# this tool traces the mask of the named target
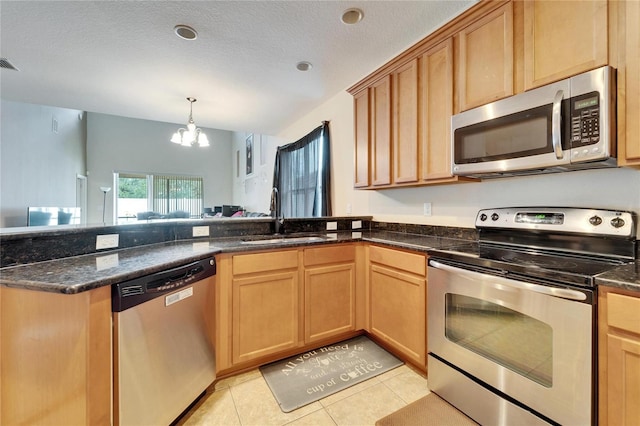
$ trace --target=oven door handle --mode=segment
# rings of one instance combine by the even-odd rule
[[[504,278],[460,268],[444,264],[434,260],[429,260],[429,265],[436,268],[471,278],[477,278],[478,276],[489,277],[494,281],[500,284],[515,288],[534,292],[555,297],[572,300],[583,301],[587,299],[587,296],[583,293],[578,291],[553,287],[549,287],[541,285],[512,280],[513,279]]]

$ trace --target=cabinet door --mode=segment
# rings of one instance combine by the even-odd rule
[[[292,271],[237,278],[233,278],[232,311],[232,350],[233,364],[253,359],[298,346],[299,316],[299,294],[298,271]]]
[[[513,5],[509,3],[479,19],[458,34],[459,43],[458,60],[458,105],[460,112],[469,109],[509,96],[513,94]]]
[[[354,165],[354,187],[365,187],[369,186],[369,145],[370,123],[369,100],[369,90],[365,89],[354,95],[355,146]]]
[[[393,165],[394,183],[418,182],[418,165],[419,161],[418,154],[418,97],[419,93],[418,84],[418,59],[416,58],[392,73],[393,87],[393,138],[394,160]]]
[[[420,114],[419,120],[421,135],[422,156],[421,163],[421,175],[423,180],[446,178],[451,177],[451,145],[450,126],[453,109],[453,45],[452,40],[448,39],[426,52],[420,59],[421,98],[424,112]]]
[[[569,1],[539,1],[527,0],[524,5],[524,89],[528,90],[555,81],[607,64],[608,54],[607,21],[607,0]]]
[[[609,425],[640,425],[640,339],[630,339],[608,334],[607,339],[607,360],[608,380],[607,421]]]
[[[391,183],[391,76],[388,75],[373,85],[370,90],[371,102],[371,146],[372,154],[371,175],[372,185],[376,186],[381,185],[387,185]]]
[[[310,343],[343,333],[355,330],[355,263],[337,265],[330,265],[311,268],[305,271],[304,297],[305,303],[305,332],[305,343]]]
[[[617,32],[618,40],[619,58],[617,78],[618,98],[617,97],[618,113],[618,160],[621,165],[640,165],[640,77],[640,24],[640,2],[633,0],[622,2],[617,2],[618,11],[618,23],[621,29]]]
[[[369,283],[370,299],[370,330],[372,334],[394,347],[419,367],[425,368],[426,362],[426,278],[411,275],[377,264],[371,264],[370,269]]]

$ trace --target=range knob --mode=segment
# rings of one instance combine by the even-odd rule
[[[493,221],[497,221],[499,219],[499,215],[497,213],[493,213],[491,216],[491,218]]]
[[[487,220],[487,215],[485,213],[481,213],[479,217],[480,221],[484,222],[485,221]]]
[[[624,226],[625,225],[625,221],[621,218],[617,217],[613,219],[612,219],[610,223],[615,228],[619,228]]]
[[[594,226],[597,226],[601,224],[602,222],[602,218],[596,215],[589,218],[589,223]]]

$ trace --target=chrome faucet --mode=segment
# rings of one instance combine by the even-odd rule
[[[275,187],[273,187],[271,192],[270,207],[271,217],[275,219],[274,234],[280,234],[282,228],[284,224],[284,218],[281,214],[280,218],[277,217],[278,213],[278,189]]]

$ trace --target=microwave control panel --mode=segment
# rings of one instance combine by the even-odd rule
[[[600,141],[600,97],[598,92],[592,92],[587,94],[571,98],[571,144],[573,148],[582,146],[595,144]]]

